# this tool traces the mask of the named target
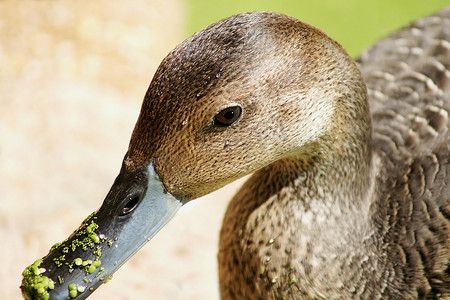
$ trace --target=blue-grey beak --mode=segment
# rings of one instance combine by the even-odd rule
[[[182,205],[184,199],[178,199],[166,191],[155,169],[153,161],[146,166],[133,172],[126,172],[124,167],[116,179],[101,207],[97,212],[88,217],[74,233],[66,241],[55,245],[45,257],[25,269],[21,288],[23,295],[26,299],[85,299],[97,288],[103,283],[109,280],[114,272],[159,231],[172,217]]]

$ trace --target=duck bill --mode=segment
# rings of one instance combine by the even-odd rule
[[[27,299],[85,299],[97,288],[111,278],[113,273],[159,231],[172,217],[182,205],[183,199],[175,197],[166,191],[152,163],[134,172],[126,172],[123,167],[100,209],[88,217],[74,233],[65,241],[52,247],[49,253],[42,259],[37,261],[23,272],[22,290],[23,296]]]

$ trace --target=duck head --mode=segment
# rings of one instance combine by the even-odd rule
[[[119,174],[100,209],[84,221],[81,226],[65,241],[54,246],[48,255],[25,270],[22,285],[23,295],[28,299],[44,298],[50,295],[52,299],[85,298],[112,275],[126,260],[157,233],[184,203],[209,193],[239,178],[285,157],[303,159],[305,167],[319,160],[332,160],[330,153],[345,152],[352,140],[364,137],[360,132],[370,128],[355,128],[347,119],[364,117],[368,110],[366,101],[359,102],[355,94],[365,95],[365,87],[352,60],[340,46],[320,30],[284,15],[262,12],[253,12],[234,16],[216,23],[187,39],[168,54],[159,67],[145,96],[141,111]]]

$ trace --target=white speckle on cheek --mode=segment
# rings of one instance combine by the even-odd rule
[[[299,97],[298,93],[294,95],[285,95],[285,103],[292,107],[290,109],[295,109],[298,113],[292,116],[292,120],[289,125],[289,132],[295,132],[295,137],[290,136],[289,144],[294,147],[300,147],[308,143],[316,140],[327,132],[332,120],[335,109],[334,100],[329,98],[333,96],[330,95],[317,88],[318,89],[311,89],[306,93]]]

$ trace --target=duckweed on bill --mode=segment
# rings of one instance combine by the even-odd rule
[[[96,276],[97,277],[104,272],[104,268],[103,267],[101,268],[100,269]]]
[[[86,289],[86,287],[81,285],[73,284],[74,283],[70,284],[69,283],[68,289],[69,287],[69,297],[72,298],[72,299],[77,297],[78,295],[78,293],[83,293]]]
[[[65,240],[61,243],[56,243],[51,247],[50,252],[60,251],[60,255],[52,259],[58,269],[59,268],[66,265],[69,269],[70,274],[76,269],[84,270],[86,276],[95,272],[99,272],[95,276],[97,277],[104,272],[104,268],[99,268],[102,264],[100,260],[102,253],[102,242],[110,248],[115,240],[109,239],[103,234],[95,232],[99,226],[93,221],[97,218],[92,214],[82,223],[81,227],[74,232],[74,236]],[[24,270],[22,283],[21,287],[23,295],[26,299],[48,300],[50,297],[50,291],[54,289],[55,284],[63,285],[65,279],[58,275],[56,284],[50,277],[44,276],[46,269],[38,267],[44,259],[39,259]],[[80,257],[75,258],[71,262],[66,260],[66,255],[73,251],[75,251],[80,248],[85,251],[91,251],[91,259],[84,259]],[[86,290],[85,286],[72,283],[69,285],[68,298],[75,298]],[[93,281],[85,277],[84,282],[88,283]]]
[[[57,267],[61,267],[62,266],[64,261],[65,261],[65,255],[60,255],[62,256],[53,259],[53,260]]]
[[[88,237],[96,244],[100,243],[100,239],[97,234],[93,233],[90,233]]]
[[[93,251],[93,253],[96,257],[98,260],[102,255],[101,247],[97,246],[96,248],[97,249]]]
[[[26,299],[49,300],[49,290],[53,290],[55,282],[48,277],[43,275],[46,270],[43,268],[38,268],[42,261],[42,259],[38,259],[31,265],[24,270],[23,274],[22,287],[21,285],[23,295]]]
[[[104,280],[104,284],[108,283],[113,277],[113,275],[111,275]]]
[[[61,244],[62,243],[56,243],[51,247],[50,252],[51,252],[57,249]]]
[[[92,260],[86,260],[84,261],[83,261],[81,265],[84,267],[85,267],[92,264]]]
[[[88,268],[87,272],[90,274],[94,273],[97,268],[93,265],[90,265]]]
[[[73,261],[75,265],[79,266],[82,265],[83,261],[81,258],[75,258],[77,259],[73,259],[75,260]]]
[[[86,227],[87,234],[88,233],[94,233],[94,232],[98,227],[98,225],[92,221],[91,224]]]
[[[73,272],[75,266],[76,267],[84,268],[85,271],[90,274],[94,273],[99,266],[101,266],[101,261],[97,259],[93,261],[89,259],[85,260],[83,260],[80,258],[75,258],[71,264],[69,264],[69,273]]]
[[[108,240],[103,234],[98,235],[98,234],[94,232],[98,229],[98,225],[92,220],[88,219],[90,222],[90,224],[84,223],[85,225],[80,228],[75,232],[75,236],[80,237],[73,240],[67,249],[65,247],[62,251],[66,254],[70,248],[73,251],[80,247],[86,252],[89,248],[94,250],[95,246]],[[95,254],[98,259],[100,255]],[[97,249],[98,251],[98,246]]]

